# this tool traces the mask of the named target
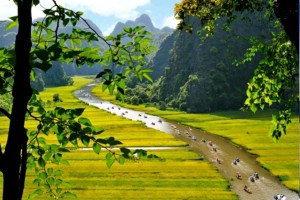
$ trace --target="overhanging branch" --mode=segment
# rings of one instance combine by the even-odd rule
[[[0,107],[0,112],[4,114],[7,118],[11,119],[11,114],[7,111],[4,109]]]

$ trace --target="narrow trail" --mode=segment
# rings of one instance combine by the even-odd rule
[[[252,199],[259,200],[272,200],[276,194],[283,194],[286,196],[286,200],[300,200],[298,194],[288,189],[284,186],[270,173],[261,167],[261,165],[256,161],[256,157],[247,152],[242,148],[235,145],[228,140],[219,136],[195,129],[193,130],[189,127],[165,120],[158,117],[146,114],[142,112],[132,110],[118,106],[106,101],[103,101],[91,94],[91,89],[97,84],[89,84],[74,92],[75,97],[91,106],[94,106],[112,113],[126,118],[143,122],[147,126],[167,133],[172,135],[178,139],[182,140],[188,143],[191,150],[204,156],[204,159],[214,164],[218,169],[231,184],[231,190],[237,193],[240,200],[248,200]],[[255,179],[254,182],[250,181],[250,176],[256,172],[259,174],[259,179]],[[245,183],[249,187],[252,193],[245,192],[244,189]],[[241,180],[236,178],[237,171],[241,174],[242,178]],[[232,162],[238,158],[240,162]]]

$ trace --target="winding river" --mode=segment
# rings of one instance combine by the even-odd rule
[[[286,196],[286,200],[299,200],[298,194],[288,189],[279,182],[274,176],[264,169],[261,166],[256,160],[256,157],[248,153],[242,148],[235,145],[228,140],[219,136],[195,129],[193,130],[189,127],[165,120],[158,117],[141,112],[132,110],[115,105],[107,101],[103,101],[91,94],[91,89],[97,85],[93,83],[85,86],[74,92],[75,97],[91,106],[94,106],[100,109],[106,110],[114,114],[122,116],[129,119],[142,121],[147,126],[172,135],[178,139],[185,141],[189,144],[189,148],[195,152],[204,156],[204,159],[212,163],[217,167],[219,171],[231,184],[231,189],[238,194],[240,200],[248,200],[252,199],[259,200],[272,200],[276,194],[283,194]],[[259,179],[255,179],[254,183],[248,178],[256,172],[259,174]],[[252,192],[253,193],[244,192],[244,187],[245,183],[249,186]],[[236,173],[238,172],[242,175],[242,180],[236,178]],[[238,158],[240,162],[232,162]]]

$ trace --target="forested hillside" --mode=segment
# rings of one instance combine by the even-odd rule
[[[183,31],[175,31],[172,35],[165,39],[156,55],[150,65],[154,70],[153,77],[157,82],[152,90],[150,100],[166,103],[170,107],[190,112],[206,112],[219,110],[236,109],[241,108],[246,97],[245,91],[247,86],[247,82],[253,73],[253,70],[256,65],[257,61],[237,67],[234,63],[235,60],[241,61],[249,45],[243,38],[250,35],[268,38],[265,31],[268,26],[265,21],[258,19],[251,24],[246,24],[243,20],[238,20],[233,26],[233,31],[239,35],[233,35],[220,29],[216,30],[215,36],[202,41],[196,33],[191,34]],[[250,17],[255,20],[255,15],[241,17],[245,18]],[[221,21],[218,23],[225,23]]]

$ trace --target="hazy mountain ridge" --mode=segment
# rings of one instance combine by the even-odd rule
[[[164,38],[174,30],[165,26],[162,30],[155,28],[149,16],[144,14],[134,20],[134,21],[130,20],[125,23],[117,23],[113,33],[117,34],[118,31],[122,31],[125,26],[135,27],[133,26],[145,26],[145,29],[153,33],[152,37],[154,46],[159,47]],[[66,75],[70,76],[79,75],[95,75],[99,73],[103,68],[103,67],[97,64],[92,67],[85,65],[79,68],[78,68],[74,62],[69,64],[61,64],[63,65],[55,64],[56,68],[59,72],[60,76],[64,79],[66,79]],[[4,47],[13,46],[15,41],[15,37],[17,33],[17,28],[14,28],[7,31],[5,30],[10,21],[2,21],[0,24],[0,47]],[[104,37],[102,32],[96,24],[90,19],[86,19],[86,22],[90,25],[88,26],[83,20],[79,20],[75,27],[75,28],[80,29],[87,31],[89,30],[89,26],[94,30],[101,36]],[[37,87],[41,90],[46,86],[54,85],[52,83],[48,83],[40,82],[44,80],[49,80],[46,76],[47,74],[37,69],[36,73],[39,78],[38,79],[40,83],[34,83],[35,86],[40,85]],[[59,32],[72,33],[73,26],[70,24],[64,27],[61,23]],[[102,50],[107,48],[106,44],[101,40],[93,42],[93,46],[100,46]],[[48,75],[55,73],[52,68]],[[54,29],[55,29],[56,24],[49,25]],[[41,18],[33,20],[35,22],[43,19]],[[59,70],[61,66],[65,70]],[[65,83],[65,80],[60,82]],[[151,56],[148,58],[151,59]]]
[[[161,29],[155,27],[152,22],[151,18],[146,14],[142,14],[142,15],[134,20],[129,20],[124,23],[122,22],[118,22],[115,27],[111,34],[112,35],[116,35],[123,30],[124,27],[130,27],[141,26],[145,26],[145,29],[149,31],[154,34],[161,33],[169,34],[174,30],[168,27],[165,27]]]
[[[9,29],[11,30],[6,30],[6,28],[10,22],[10,21],[6,20],[8,21],[1,21],[0,24],[0,47],[12,46],[15,41],[15,39],[17,32],[18,29],[17,28]]]

